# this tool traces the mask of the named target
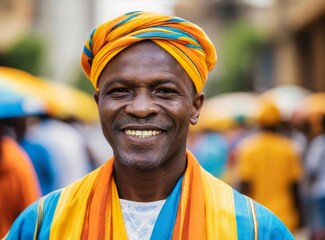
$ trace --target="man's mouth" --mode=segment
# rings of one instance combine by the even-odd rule
[[[163,132],[160,130],[125,130],[125,133],[130,136],[138,138],[147,138],[161,134]]]

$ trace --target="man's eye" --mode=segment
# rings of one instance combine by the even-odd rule
[[[115,88],[109,91],[111,93],[127,93],[130,91],[126,88]]]
[[[113,97],[116,96],[116,97],[123,96],[124,96],[130,93],[130,90],[128,88],[118,87],[116,88],[114,88],[107,91],[107,94]]]
[[[177,91],[173,89],[169,88],[161,88],[156,90],[156,94],[166,94],[168,95],[177,93]]]

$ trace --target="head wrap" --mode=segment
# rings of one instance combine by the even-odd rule
[[[87,77],[89,78],[96,90],[98,90],[97,82],[100,75],[107,63],[116,55],[124,49],[137,42],[145,40],[151,40],[153,41],[172,55],[186,71],[194,83],[197,92],[201,91],[207,78],[208,71],[212,70],[216,62],[216,51],[211,41],[202,29],[196,25],[180,18],[162,14],[138,11],[125,14],[101,25],[92,31],[85,44],[81,59],[82,66]]]
[[[281,122],[281,115],[278,107],[273,102],[266,100],[262,99],[260,102],[259,109],[257,115],[257,122],[260,127],[273,127],[277,125]]]

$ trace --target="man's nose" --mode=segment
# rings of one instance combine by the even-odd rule
[[[141,92],[137,92],[133,98],[128,104],[125,109],[126,113],[130,114],[139,118],[144,118],[152,114],[156,114],[159,110],[159,106],[154,102],[153,96],[152,96],[146,91],[139,91]]]

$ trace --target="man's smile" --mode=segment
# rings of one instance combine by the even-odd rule
[[[147,138],[161,134],[163,132],[160,130],[136,130],[126,129],[125,132],[127,135],[132,136],[138,138]]]

